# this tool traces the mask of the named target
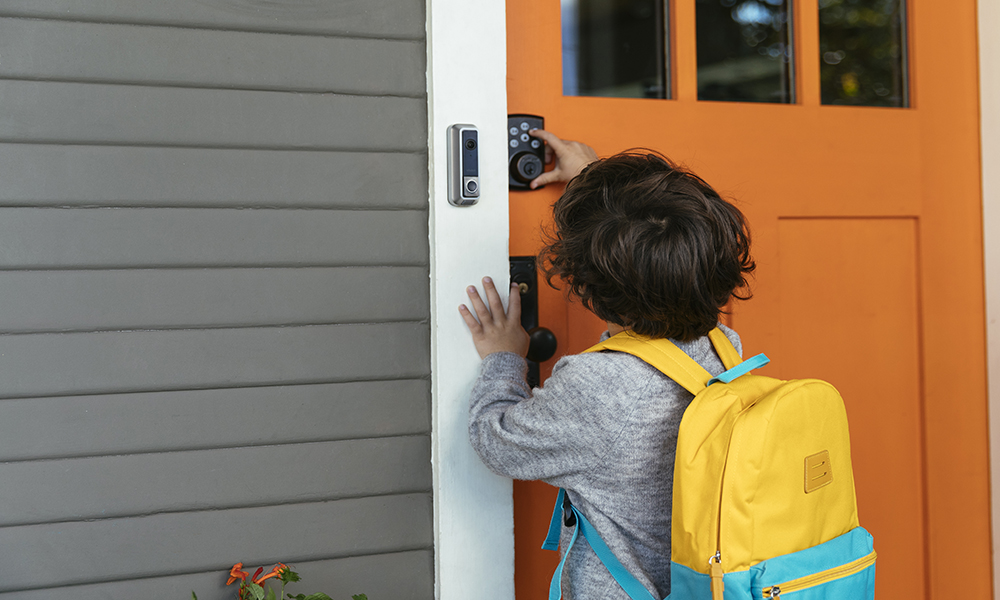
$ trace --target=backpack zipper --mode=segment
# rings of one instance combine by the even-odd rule
[[[762,598],[771,599],[779,598],[782,593],[786,594],[817,586],[858,573],[872,565],[876,561],[877,553],[873,550],[870,554],[835,568],[762,589]]]
[[[717,551],[709,560],[711,583],[711,592],[713,600],[723,600],[724,596],[724,573],[721,564],[721,551]]]

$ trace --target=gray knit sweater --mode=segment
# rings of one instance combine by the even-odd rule
[[[692,395],[640,359],[617,351],[567,356],[559,360],[543,387],[530,390],[525,382],[526,360],[513,353],[493,353],[484,359],[480,376],[471,395],[470,440],[485,464],[496,473],[516,479],[541,480],[566,489],[573,504],[584,513],[619,560],[657,598],[664,598],[670,591],[670,544],[673,464],[679,423]],[[574,600],[629,600],[585,540],[580,536],[567,559],[562,581],[563,597]],[[714,376],[725,370],[707,337],[677,345]],[[742,354],[739,336],[729,328],[721,328]],[[572,530],[563,526],[561,548],[564,553]],[[539,531],[539,544],[545,534]]]

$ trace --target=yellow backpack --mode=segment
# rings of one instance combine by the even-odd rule
[[[727,371],[715,378],[668,339],[650,339],[625,331],[591,348],[587,352],[607,350],[629,353],[647,362],[695,395],[680,423],[673,479],[671,597],[680,600],[743,600],[781,597],[796,592],[795,600],[844,599],[874,599],[874,553],[872,536],[859,526],[846,413],[841,396],[831,384],[813,379],[784,381],[748,373],[769,361],[763,354],[743,361],[723,332],[716,328],[709,336]],[[596,534],[579,511],[572,508],[589,543]],[[648,600],[652,595],[633,594],[634,584],[622,586],[637,600]],[[601,556],[617,579],[622,575]]]

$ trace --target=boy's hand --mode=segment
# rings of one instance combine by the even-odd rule
[[[559,139],[556,135],[541,129],[529,130],[529,135],[541,139],[546,142],[545,151],[545,164],[551,163],[555,158],[555,169],[545,172],[531,182],[530,187],[534,189],[542,185],[555,182],[568,182],[577,175],[588,165],[598,159],[596,152],[589,146],[580,142]]]
[[[516,284],[512,284],[508,310],[505,314],[500,296],[490,278],[485,276],[483,284],[488,304],[484,303],[475,287],[470,285],[467,291],[476,316],[463,304],[458,308],[471,332],[475,346],[481,358],[496,352],[513,352],[523,357],[527,354],[530,339],[520,323],[520,294]]]

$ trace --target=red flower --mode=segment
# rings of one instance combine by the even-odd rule
[[[235,564],[230,571],[230,576],[228,580],[226,586],[231,584],[239,578],[242,582],[248,575],[248,573],[241,570],[243,566],[242,562]]]
[[[265,581],[270,578],[276,577],[280,576],[283,569],[287,569],[289,567],[279,562],[271,571],[258,579],[258,577],[263,569],[263,567],[257,571],[253,579],[253,583],[260,585]]]

